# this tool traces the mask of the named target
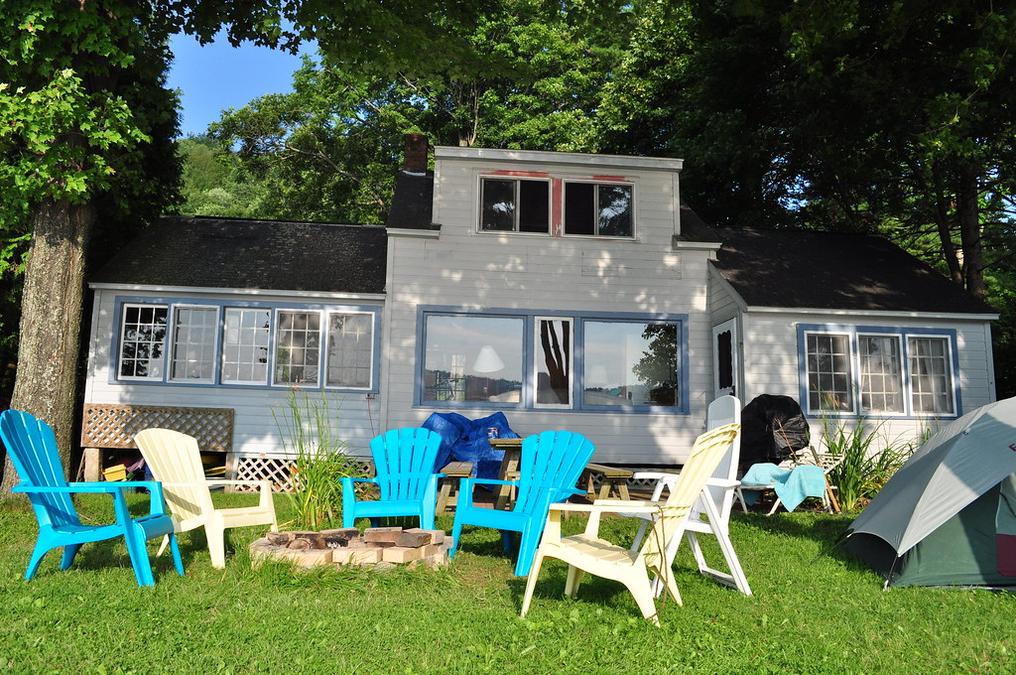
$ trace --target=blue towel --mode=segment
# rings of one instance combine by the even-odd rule
[[[753,464],[741,479],[742,486],[763,486],[772,487],[788,512],[795,510],[806,497],[823,497],[826,485],[824,473],[820,467],[808,465],[800,466],[790,469],[781,468],[771,463]],[[750,492],[745,495],[746,501],[753,502],[758,496]]]

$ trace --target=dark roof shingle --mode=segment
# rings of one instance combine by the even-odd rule
[[[385,227],[376,226],[252,220],[200,217],[167,216],[130,242],[90,279],[94,282],[140,285],[362,293],[381,293],[385,291],[387,239]]]
[[[713,264],[749,306],[800,308],[956,313],[995,313],[994,309],[961,288],[928,265],[882,237],[853,234],[805,231],[716,228],[711,234],[723,243]]]

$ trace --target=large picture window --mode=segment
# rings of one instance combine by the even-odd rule
[[[523,332],[525,323],[522,318],[493,316],[443,315],[426,315],[423,381],[423,400],[434,402],[494,402],[504,404],[519,404],[522,400],[523,368]]]
[[[321,314],[317,311],[303,311],[279,310],[278,315],[275,356],[274,383],[301,386],[316,386],[319,381],[319,369]]]
[[[633,202],[633,189],[631,185],[572,182],[566,182],[564,188],[564,233],[570,235],[632,237],[634,233]]]
[[[927,329],[842,326],[830,331],[821,327],[799,326],[799,338],[804,350],[802,354],[802,400],[810,414],[836,414],[896,416],[952,416],[958,414],[954,353],[955,334],[929,334]]]
[[[119,361],[117,370],[118,378],[136,380],[152,379],[161,380],[164,374],[164,348],[166,337],[168,307],[164,305],[124,304],[123,309],[120,339]]]
[[[365,313],[329,313],[328,318],[327,367],[326,387],[370,388],[371,382],[373,347],[373,315]]]
[[[659,322],[607,321],[585,320],[584,325],[584,345],[583,402],[585,406],[678,406],[680,401],[678,381],[678,326],[674,323]]]
[[[189,381],[210,383],[214,381],[216,342],[216,335],[218,331],[218,307],[199,307],[175,306],[173,313],[173,339],[170,374],[170,379],[177,381]]]
[[[225,310],[222,361],[222,382],[228,384],[267,384],[270,334],[272,313],[270,309],[252,308],[228,308]]]
[[[481,178],[481,202],[480,229],[484,231],[498,231],[540,233],[548,234],[550,222],[550,203],[549,180],[524,180],[493,178]]]

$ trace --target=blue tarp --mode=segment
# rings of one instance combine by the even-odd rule
[[[497,478],[504,452],[491,448],[489,441],[488,430],[492,427],[497,428],[499,438],[516,438],[520,436],[512,431],[504,414],[499,412],[489,416],[474,420],[456,413],[432,413],[422,426],[439,434],[442,438],[434,468],[437,472],[450,461],[467,461],[473,463],[473,475],[482,478]]]

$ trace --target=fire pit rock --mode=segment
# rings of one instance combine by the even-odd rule
[[[355,528],[325,530],[317,532],[305,531],[273,532],[253,542],[250,547],[253,563],[257,566],[267,559],[290,561],[303,568],[326,566],[370,566],[382,569],[390,568],[396,565],[440,567],[448,564],[451,540],[442,530],[426,530],[418,528],[382,527],[366,529],[362,534]]]

